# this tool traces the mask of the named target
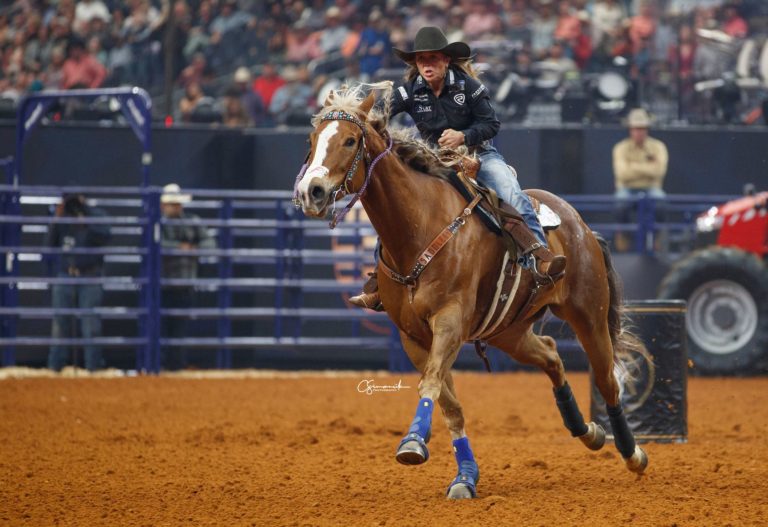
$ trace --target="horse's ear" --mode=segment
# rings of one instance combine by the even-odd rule
[[[334,91],[335,90],[331,89],[328,94],[323,104],[323,108],[329,106],[332,102],[334,94]]]
[[[361,103],[359,108],[363,115],[367,115],[373,106],[375,102],[375,96],[372,90],[367,97]]]

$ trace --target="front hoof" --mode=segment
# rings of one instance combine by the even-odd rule
[[[460,463],[459,471],[457,475],[451,483],[447,491],[447,499],[470,499],[476,497],[476,486],[479,481],[480,474],[478,465],[473,461],[465,460]]]
[[[396,454],[396,460],[400,463],[406,465],[420,465],[427,461],[429,456],[428,449],[424,443],[414,439],[405,438],[401,443]]]
[[[599,450],[604,446],[606,439],[606,433],[604,428],[600,425],[590,421],[588,424],[588,431],[578,438],[590,449],[595,451]]]
[[[638,474],[641,475],[643,474],[648,465],[648,457],[646,453],[639,446],[635,446],[635,450],[633,454],[629,458],[625,459],[626,465],[629,470]]]
[[[448,499],[456,500],[463,499],[473,499],[475,496],[475,494],[470,486],[462,483],[458,483],[451,486],[448,491],[447,496]]]

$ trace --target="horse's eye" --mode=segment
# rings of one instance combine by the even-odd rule
[[[345,141],[344,146],[347,147],[351,147],[355,145],[356,141],[354,138],[349,138]]]

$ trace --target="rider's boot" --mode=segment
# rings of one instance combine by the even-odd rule
[[[354,296],[349,299],[349,302],[359,307],[371,309],[375,311],[383,311],[384,309],[379,295],[377,279],[377,273],[369,273],[370,279],[363,285],[363,291],[361,294]]]
[[[530,254],[533,258],[532,270],[538,282],[545,284],[553,284],[564,276],[567,258],[563,255],[555,255],[544,245],[539,241],[520,215],[508,204],[502,202],[502,210],[509,214],[505,219],[504,229],[511,235],[521,252],[521,256],[525,257]]]

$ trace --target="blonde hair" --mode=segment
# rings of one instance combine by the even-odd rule
[[[311,119],[312,126],[317,127],[327,113],[334,110],[354,114],[358,112],[360,104],[371,91],[376,91],[382,104],[373,106],[367,117],[367,121],[381,133],[388,127],[393,81],[382,81],[374,83],[360,83],[350,86],[343,85],[339,88],[330,92],[322,108]]]

